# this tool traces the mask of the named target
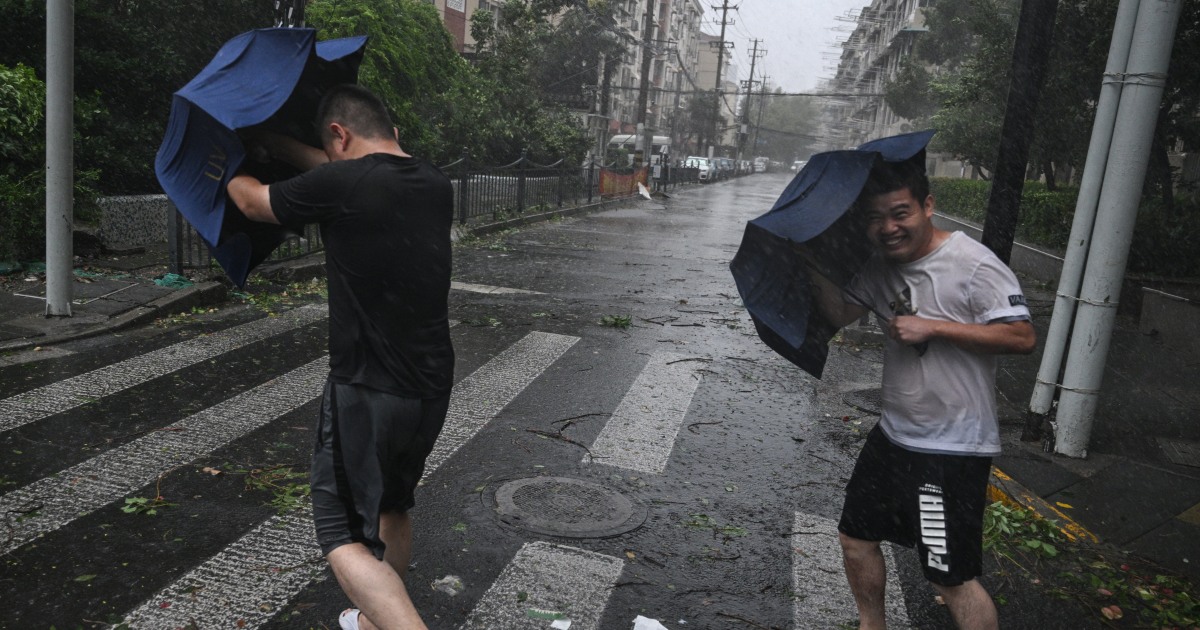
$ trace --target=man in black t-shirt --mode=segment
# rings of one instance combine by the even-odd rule
[[[286,225],[319,224],[326,252],[330,315],[330,373],[323,396],[310,477],[318,541],[345,593],[359,607],[342,612],[341,628],[426,628],[406,592],[403,580],[410,556],[412,495],[447,414],[455,358],[448,331],[447,302],[450,282],[453,193],[449,180],[434,167],[405,153],[398,145],[384,104],[367,90],[350,84],[333,88],[322,101],[317,118],[324,149],[319,150],[287,138],[272,136],[265,142],[272,155],[308,172],[269,186],[246,174],[236,175],[228,185],[229,196],[249,219]]]

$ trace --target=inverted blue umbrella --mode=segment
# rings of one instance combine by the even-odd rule
[[[339,83],[354,83],[365,48],[366,36],[317,42],[315,29],[272,28],[249,31],[229,40],[202,71],[174,95],[167,129],[154,163],[160,185],[184,217],[191,223],[232,281],[241,288],[251,269],[264,260],[292,232],[286,227],[248,221],[226,196],[226,184],[245,162],[246,152],[238,130],[252,129],[279,132],[320,148],[313,121],[322,94]],[[295,174],[295,170],[284,163],[246,164],[247,170],[269,183]]]
[[[846,287],[875,251],[867,237],[864,217],[851,211],[877,160],[896,162],[916,160],[924,167],[925,148],[935,132],[922,131],[870,141],[854,150],[834,151],[814,155],[789,184],[769,212],[748,222],[741,245],[730,266],[738,290],[763,342],[808,373],[820,379],[828,353],[828,342],[839,329],[822,317],[812,297],[807,267],[796,246],[804,243],[814,259],[821,262],[821,273],[839,287]]]

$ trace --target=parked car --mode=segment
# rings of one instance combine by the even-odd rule
[[[682,167],[688,168],[699,168],[698,179],[702,182],[712,181],[713,175],[713,165],[709,158],[700,156],[690,156],[684,160]]]
[[[806,160],[797,160],[793,162],[790,171],[797,172],[804,168],[806,164]]]
[[[756,157],[753,162],[753,173],[763,173],[768,172],[769,166],[769,159],[765,157]]]
[[[721,157],[723,158],[713,158],[717,161],[718,170],[720,174],[720,179],[727,179],[733,177],[735,173],[735,161],[731,158]]]

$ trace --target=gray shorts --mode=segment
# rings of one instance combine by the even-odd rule
[[[402,397],[361,386],[327,381],[323,395],[310,474],[314,517],[318,541],[325,555],[341,545],[357,542],[363,544],[381,559],[386,548],[379,535],[379,515],[388,512],[405,512],[414,506],[413,493],[424,471],[425,462],[444,423],[449,403],[449,395],[427,400]]]

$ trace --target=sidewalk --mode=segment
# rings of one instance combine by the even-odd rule
[[[1039,335],[1039,347],[1031,356],[1002,358],[998,379],[1004,454],[994,461],[994,466],[1010,476],[1034,496],[1044,499],[1048,506],[1080,524],[1104,542],[1146,558],[1174,572],[1200,579],[1200,357],[1167,345],[1155,337],[1140,334],[1135,321],[1120,317],[1111,342],[1087,460],[1078,460],[1043,452],[1043,444],[1019,441],[1039,365],[1054,298],[1053,292],[1025,287]]]
[[[1088,459],[1077,460],[1045,453],[1040,444],[1019,441],[1041,354],[1041,347],[1030,356],[1002,358],[998,381],[1004,454],[994,460],[995,468],[1012,479],[993,478],[993,493],[1014,500],[1062,522],[1072,521],[1101,541],[1142,556],[1174,572],[1200,579],[1200,386],[1200,357],[1187,355],[1137,331],[1136,322],[1120,318],[1111,346]],[[44,280],[36,275],[21,273],[0,277],[0,353],[24,350],[112,332],[152,321],[159,317],[226,300],[228,289],[224,283],[206,280],[185,288],[160,287],[152,281],[157,269],[129,257],[89,262],[87,269],[76,269],[72,318],[44,318]],[[1026,285],[1041,344],[1050,319],[1054,293]],[[319,256],[282,264],[303,269],[310,274],[319,270]]]
[[[213,281],[190,283],[156,283],[154,278],[163,276],[166,267],[158,262],[162,257],[152,253],[94,259],[75,268],[72,290],[71,317],[45,317],[45,277],[39,268],[21,271],[0,277],[0,352],[7,353],[115,332],[121,329],[148,323],[156,318],[225,300],[228,294],[227,285]]]

